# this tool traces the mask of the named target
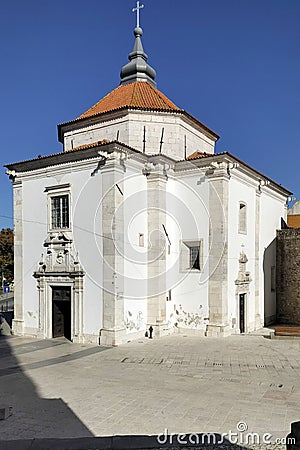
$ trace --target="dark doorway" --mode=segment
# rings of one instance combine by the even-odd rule
[[[239,319],[240,329],[240,333],[245,333],[245,306],[246,294],[240,294],[239,297]]]
[[[58,337],[65,337],[71,341],[71,287],[52,287],[52,330],[53,338]]]

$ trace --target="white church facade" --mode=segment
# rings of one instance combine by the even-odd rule
[[[276,260],[274,240],[287,212],[286,208],[289,191],[229,153],[215,153],[215,144],[219,136],[185,111],[178,107],[156,88],[155,71],[148,64],[141,42],[142,30],[138,27],[134,30],[135,44],[127,65],[122,68],[120,85],[76,119],[58,126],[59,138],[63,146],[63,152],[5,166],[13,184],[14,200],[15,253],[15,313],[12,330],[15,334],[49,338],[64,336],[74,342],[91,342],[106,345],[116,345],[144,336],[152,326],[154,337],[179,332],[216,336],[250,332],[274,321],[276,316],[275,267]]]

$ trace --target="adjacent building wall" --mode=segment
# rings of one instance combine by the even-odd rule
[[[276,320],[276,284],[272,278],[272,272],[276,274],[276,232],[281,229],[281,222],[286,220],[286,198],[276,193],[267,186],[262,188],[261,193],[260,233],[260,244],[259,257],[260,263],[259,267],[260,273],[260,289],[262,300],[260,303],[260,313],[266,325],[273,324]]]
[[[300,229],[286,229],[277,231],[277,269],[276,273],[277,295],[277,322],[283,324],[300,325]]]

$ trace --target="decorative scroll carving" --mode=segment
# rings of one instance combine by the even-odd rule
[[[78,255],[73,255],[72,240],[68,232],[50,232],[44,243],[44,247],[46,247],[46,254],[42,253],[37,271],[34,274],[35,278],[46,274],[55,273],[73,273],[83,274],[83,270],[78,259]]]

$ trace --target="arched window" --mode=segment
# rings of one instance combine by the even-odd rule
[[[247,233],[247,206],[244,202],[240,202],[239,205],[239,220],[238,229],[239,233]]]

